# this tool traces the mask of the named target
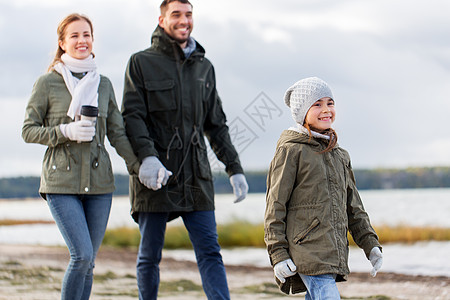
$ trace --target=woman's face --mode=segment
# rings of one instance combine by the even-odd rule
[[[78,59],[83,59],[87,58],[91,54],[93,41],[91,29],[88,23],[84,20],[78,20],[69,24],[66,29],[64,39],[59,41],[59,45],[67,54],[73,58]]]
[[[328,97],[325,97],[318,100],[312,105],[308,111],[304,122],[308,124],[312,127],[319,130],[325,130],[331,128],[332,123],[334,122],[336,113],[334,105],[334,100]]]

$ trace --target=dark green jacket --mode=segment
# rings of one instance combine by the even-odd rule
[[[72,98],[61,75],[53,71],[40,77],[35,84],[27,106],[22,131],[22,136],[25,142],[42,144],[48,147],[43,160],[41,182],[39,191],[44,198],[46,193],[80,194],[99,194],[110,193],[114,191],[114,178],[109,155],[105,148],[105,135],[111,144],[122,158],[126,161],[129,172],[137,174],[139,170],[139,162],[133,151],[125,133],[123,120],[116,102],[112,85],[108,78],[101,76],[98,92],[98,100],[99,116],[97,120],[95,136],[93,142],[83,143],[73,142],[64,137],[60,129],[60,124],[71,122],[71,118],[66,115]]]
[[[347,233],[349,230],[357,245],[364,250],[367,257],[373,247],[380,246],[377,236],[371,225],[355,185],[355,181],[347,151],[337,146],[330,152],[318,153],[327,147],[324,139],[310,138],[306,135],[290,130],[283,132],[278,142],[276,153],[270,165],[267,181],[267,187],[265,221],[265,240],[272,265],[291,258],[297,267],[297,272],[308,275],[337,274],[337,281],[345,280],[349,273],[348,262],[348,244]],[[299,276],[290,277],[284,284],[278,282],[282,291],[286,293],[298,293],[306,290]]]
[[[204,136],[206,136],[219,160],[223,162],[229,175],[243,172],[237,153],[231,142],[221,101],[216,90],[216,83],[214,69],[210,61],[205,58],[203,47],[197,43],[196,49],[187,60],[181,48],[158,26],[152,36],[152,44],[150,48],[132,55],[126,70],[122,111],[128,136],[135,153],[141,161],[148,156],[157,156],[163,165],[173,173],[167,185],[156,191],[150,190],[140,183],[137,175],[130,178],[130,194],[133,212],[178,212],[214,209],[214,194],[212,178]]]

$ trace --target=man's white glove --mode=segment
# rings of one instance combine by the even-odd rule
[[[89,121],[85,120],[81,121],[76,121],[66,124],[61,124],[60,129],[63,135],[67,138],[72,141],[83,142],[88,142],[92,141],[95,134],[95,126]]]
[[[244,174],[235,174],[230,177],[230,182],[233,189],[233,192],[236,197],[234,201],[234,203],[240,202],[240,201],[244,200],[248,192],[248,185],[245,178]]]
[[[370,273],[372,277],[375,277],[378,271],[381,267],[383,262],[383,256],[381,252],[379,247],[374,247],[371,251],[369,255],[369,259],[373,267]]]
[[[155,191],[159,189],[164,185],[166,185],[169,178],[172,174],[172,172],[168,171],[162,164],[156,156],[151,156],[144,158],[139,169],[139,178],[140,182],[146,186],[146,187]]]
[[[296,267],[294,263],[291,259],[288,259],[283,261],[276,264],[275,263],[274,269],[274,273],[277,278],[283,283],[286,281],[286,278],[293,276],[296,274]]]

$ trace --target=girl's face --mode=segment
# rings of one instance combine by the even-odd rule
[[[84,20],[78,20],[69,24],[66,29],[64,39],[59,41],[59,45],[67,54],[73,58],[78,59],[83,59],[88,58],[92,51],[92,46],[93,40],[90,25]]]
[[[319,130],[325,130],[331,128],[332,123],[334,122],[336,113],[334,104],[334,100],[328,97],[324,97],[316,101],[309,109],[305,118],[305,123],[309,124],[312,127]]]

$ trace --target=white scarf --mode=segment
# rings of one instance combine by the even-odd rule
[[[289,130],[291,130],[308,135],[309,137],[309,133],[308,129],[298,123],[296,125],[298,126],[294,127],[290,127]],[[311,130],[311,135],[316,138],[320,138],[329,140],[331,138],[327,135],[325,135]]]
[[[100,76],[97,72],[97,67],[92,55],[87,58],[82,60],[76,59],[65,53],[60,57],[63,63],[59,63],[54,66],[55,71],[56,71],[63,76],[66,86],[72,96],[71,103],[68,110],[67,115],[73,119],[80,114],[82,104],[83,105],[89,105],[98,107],[98,89],[100,81]],[[73,76],[71,72],[78,73],[87,73],[81,80]]]

